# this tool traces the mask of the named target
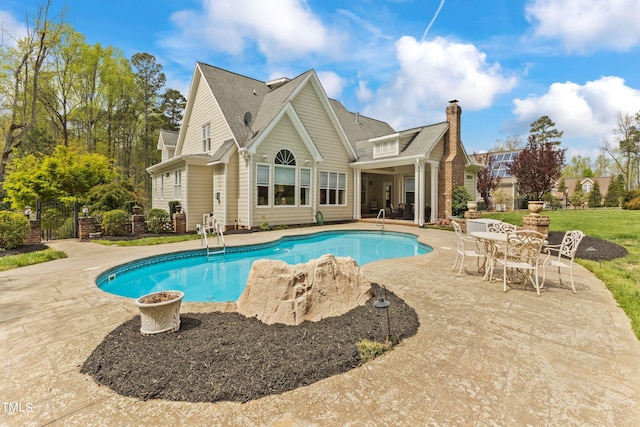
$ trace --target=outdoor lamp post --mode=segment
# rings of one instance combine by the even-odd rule
[[[387,316],[387,321],[388,329],[387,340],[389,341],[391,337],[390,328],[390,323],[389,310],[390,302],[386,298],[386,289],[384,285],[380,287],[379,297],[377,301],[373,303],[374,308],[379,309],[385,309]]]
[[[84,218],[85,217],[89,216],[88,215],[88,209],[87,205],[83,205],[82,210]]]
[[[32,212],[32,208],[31,207],[27,205],[24,209],[24,215],[29,219]]]

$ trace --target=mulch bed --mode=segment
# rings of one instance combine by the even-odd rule
[[[604,240],[587,236],[585,236],[581,241],[576,252],[576,257],[582,259],[595,261],[608,260],[625,257],[628,253],[627,249],[617,244]],[[548,239],[547,239],[550,245],[560,244],[565,233],[563,232],[554,231],[549,233]]]
[[[306,322],[298,326],[266,325],[254,318],[248,318],[236,313],[190,313],[181,315],[181,326],[178,332],[144,336],[140,332],[140,317],[136,316],[109,333],[83,364],[80,372],[91,375],[97,383],[111,388],[120,394],[144,400],[151,399],[198,402],[235,401],[243,402],[305,386],[357,367],[362,363],[356,345],[362,338],[384,343],[388,332],[386,311],[372,307],[378,297],[379,285],[372,284],[373,297],[365,304],[341,316],[328,318],[318,322]],[[392,338],[395,342],[415,335],[419,326],[417,313],[397,296],[387,290]]]

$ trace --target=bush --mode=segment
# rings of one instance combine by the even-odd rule
[[[148,218],[148,228],[149,232],[154,233],[160,233],[172,231],[168,229],[171,223],[170,216],[168,212],[162,209],[154,208],[149,211]]]
[[[466,187],[458,187],[454,189],[452,197],[452,210],[453,216],[463,216],[465,211],[467,210],[467,202],[471,200],[471,197],[465,188]]]
[[[385,343],[381,343],[376,341],[372,341],[365,339],[363,339],[357,343],[357,347],[359,352],[362,363],[365,363],[371,360],[378,356],[383,354],[388,351],[392,348],[391,344],[387,342]]]
[[[125,234],[126,227],[129,222],[129,217],[124,210],[116,209],[104,213],[102,220],[102,230],[105,235],[114,236]]]
[[[7,211],[0,211],[0,249],[10,249],[15,248],[23,244],[27,238],[30,232],[30,225],[25,215],[19,213]]]

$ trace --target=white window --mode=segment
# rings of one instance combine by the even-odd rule
[[[587,182],[583,184],[583,191],[586,193],[592,192],[591,191],[593,187],[593,184]]]
[[[210,128],[210,123],[206,123],[202,128],[202,149],[203,153],[205,153],[211,151],[211,147]]]
[[[413,177],[406,177],[405,180],[405,203],[408,204],[413,204],[415,201],[415,178]]]
[[[295,205],[296,171],[296,162],[295,157],[292,152],[286,149],[282,149],[276,153],[274,171],[274,206],[289,205]]]
[[[300,202],[299,202],[301,206],[309,206],[311,197],[311,169],[301,168],[300,171]]]
[[[270,175],[270,166],[267,164],[257,164],[256,167],[257,196],[258,196],[257,205],[260,206],[268,206],[269,202]]]
[[[373,148],[373,154],[374,158],[384,157],[396,155],[398,154],[399,146],[397,139],[391,139],[376,143]]]
[[[177,169],[174,173],[174,199],[176,200],[180,200],[181,198],[181,189],[182,175],[182,171]]]
[[[155,183],[156,189],[156,199],[163,199],[164,197],[164,173],[157,176],[156,177]]]
[[[346,205],[346,173],[325,172],[321,171],[319,176],[320,180],[319,186],[320,194],[320,205]]]

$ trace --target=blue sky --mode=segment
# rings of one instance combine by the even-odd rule
[[[53,11],[65,10],[66,21],[86,36],[87,42],[115,46],[128,57],[140,51],[154,54],[167,76],[167,86],[187,93],[196,60],[262,80],[284,76],[293,77],[314,67],[330,97],[341,100],[349,110],[389,122],[397,130],[444,121],[447,101],[457,98],[462,108],[462,139],[469,153],[490,150],[496,141],[518,134],[526,141],[530,123],[543,115],[548,115],[564,133],[563,144],[569,158],[575,155],[596,157],[605,138],[611,141],[617,114],[634,114],[640,111],[640,1],[634,0],[354,0],[348,2],[333,0],[53,0]],[[4,29],[18,35],[23,28],[25,12],[34,13],[38,0],[4,0],[0,8],[0,20]]]

